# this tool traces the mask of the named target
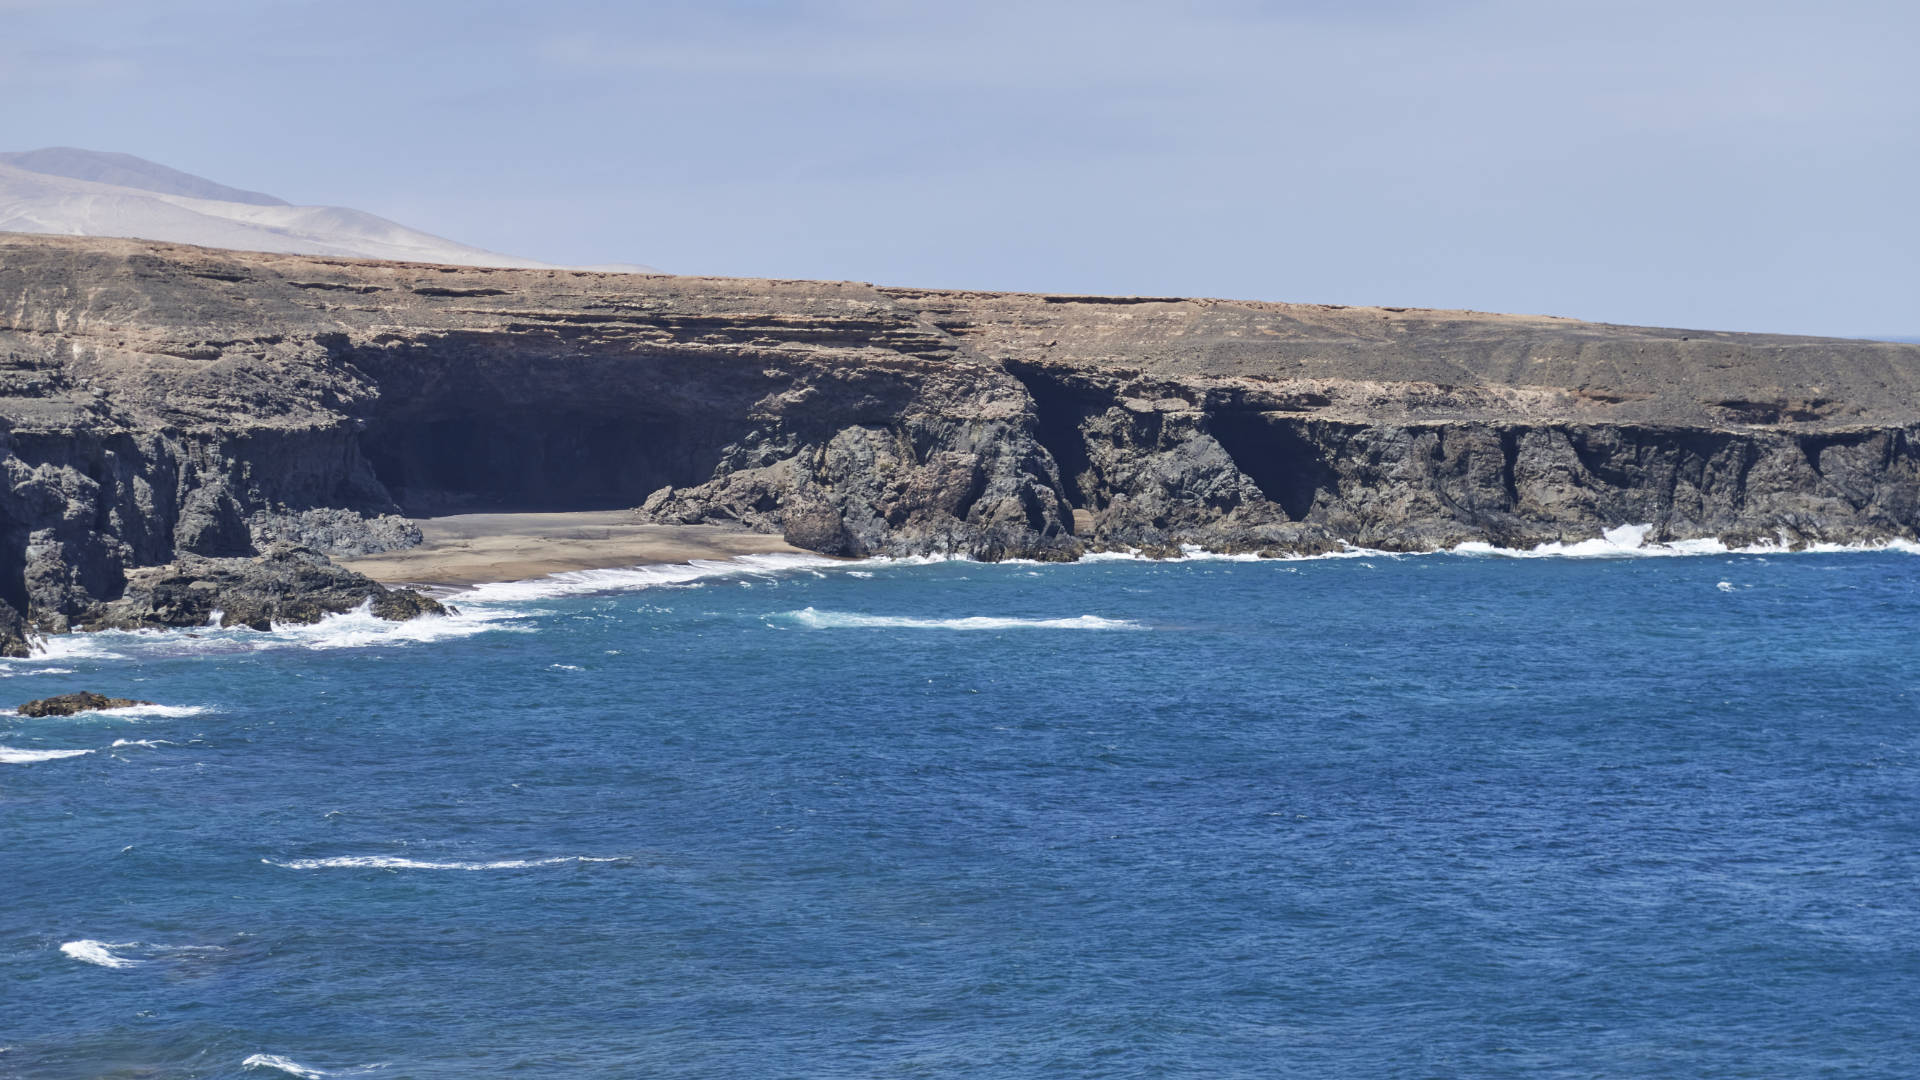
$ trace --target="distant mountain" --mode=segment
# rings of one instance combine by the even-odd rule
[[[286,201],[269,195],[229,187],[127,154],[90,151],[67,147],[55,147],[31,151],[0,153],[0,164],[47,175],[138,189],[142,191],[264,206],[288,206]]]
[[[138,238],[229,249],[494,267],[553,268],[555,264],[505,255],[458,243],[356,210],[323,206],[294,206],[274,196],[233,188],[129,155],[60,147],[0,154],[0,231]],[[636,264],[614,264],[594,269],[642,272],[658,272]]]

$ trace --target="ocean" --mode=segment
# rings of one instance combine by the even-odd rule
[[[758,557],[737,563],[577,574],[456,595],[460,615],[396,625],[354,615],[267,634],[229,630],[64,637],[34,660],[0,662],[5,704],[83,688],[159,706],[0,724],[0,1076],[19,1077],[1288,1077],[1901,1077],[1920,1063],[1920,561],[1909,551],[1780,553],[1648,548],[1634,535],[1517,558],[1490,551],[1272,561],[1095,559],[1065,566]]]

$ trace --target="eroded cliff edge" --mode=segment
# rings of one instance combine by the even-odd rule
[[[150,583],[219,577],[193,560],[265,562],[296,581],[320,554],[357,554],[410,543],[406,517],[471,509],[640,509],[652,521],[745,525],[827,553],[1071,558],[1090,548],[1317,551],[1349,544],[1415,551],[1477,539],[1511,546],[1588,537],[1611,525],[1653,523],[1656,538],[1849,542],[1915,536],[1920,508],[1913,435],[1920,420],[1920,346],[1613,326],[1552,318],[1206,300],[944,292],[837,283],[473,269],[228,252],[144,242],[0,234],[0,610],[49,630],[167,619]]]

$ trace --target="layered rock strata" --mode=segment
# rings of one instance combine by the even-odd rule
[[[0,648],[32,628],[180,624],[218,609],[272,622],[363,603],[394,613],[431,609],[352,575],[285,587],[320,604],[249,602],[243,580],[272,592],[336,555],[366,554],[418,542],[407,517],[466,510],[635,508],[646,521],[742,525],[833,555],[950,553],[1066,559],[1092,549],[1318,551],[1350,544],[1413,551],[1478,539],[1511,546],[1582,538],[1619,524],[1652,524],[1654,538],[1848,542],[1914,536],[1920,515],[1914,436],[1920,419],[1920,346],[1613,326],[1554,318],[1205,300],[970,293],[809,282],[475,269],[239,253],[132,241],[0,235]]]

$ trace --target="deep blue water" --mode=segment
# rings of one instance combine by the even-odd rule
[[[81,688],[151,699],[170,711],[0,722],[5,755],[69,748],[87,754],[0,767],[0,1076],[278,1077],[282,1068],[376,1077],[635,1076],[1912,1077],[1920,1067],[1919,557],[1855,553],[1626,559],[1364,558],[1293,562],[867,565],[736,574],[635,590],[470,605],[462,620],[385,634],[349,620],[313,631],[63,639],[53,659],[6,664],[4,703]],[[972,616],[1052,622],[962,629],[918,623]]]

